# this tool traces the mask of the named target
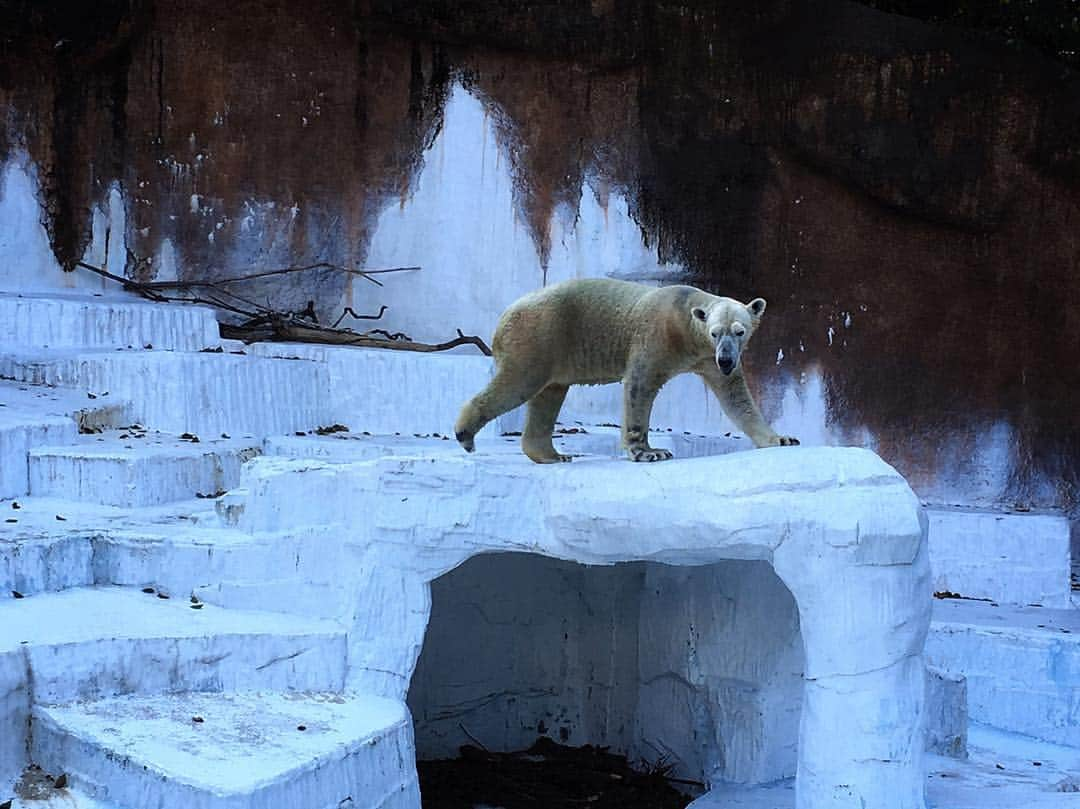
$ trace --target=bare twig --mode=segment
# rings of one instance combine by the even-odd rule
[[[84,262],[80,261],[75,264],[76,266],[90,271],[103,277],[121,284],[126,288],[134,289],[142,293],[145,297],[163,302],[169,300],[164,296],[158,295],[148,290],[144,289],[141,282],[134,281],[125,277],[116,275],[102,268],[94,266]]]
[[[184,288],[194,286],[215,286],[221,284],[236,283],[274,276],[308,271],[318,269],[330,270],[346,274],[360,276],[379,286],[383,286],[381,282],[369,276],[391,273],[413,271],[419,271],[421,267],[403,267],[369,270],[354,269],[332,264],[327,262],[319,262],[309,265],[283,268],[258,272],[208,281],[162,281],[148,282],[147,286],[152,289],[159,288]]]
[[[481,749],[486,753],[490,754],[490,750],[465,727],[463,723],[459,722],[459,727],[465,735],[477,745]]]
[[[411,341],[411,337],[405,333],[399,332],[391,333],[382,329],[373,329],[363,333],[368,336],[373,335],[383,335],[386,339],[394,341],[400,340]]]
[[[359,320],[380,320],[388,307],[385,305],[381,305],[378,314],[374,315],[363,315],[357,314],[351,307],[345,306],[342,314],[331,326],[336,328],[347,315]]]

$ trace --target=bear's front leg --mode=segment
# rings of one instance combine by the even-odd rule
[[[741,368],[738,368],[729,375],[725,377],[711,361],[699,367],[696,371],[717,396],[726,415],[759,448],[774,446],[794,446],[800,443],[796,437],[778,435],[762,416],[746,384]]]
[[[631,460],[637,462],[650,462],[667,460],[673,457],[671,451],[652,448],[648,442],[649,423],[653,404],[656,396],[666,379],[640,362],[631,359],[628,370],[623,382],[624,390],[623,440]]]

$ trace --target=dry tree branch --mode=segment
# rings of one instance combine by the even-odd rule
[[[149,299],[165,302],[169,299],[164,296],[154,293],[150,290],[145,288],[142,282],[138,282],[125,277],[116,275],[102,268],[91,265],[85,262],[79,261],[75,266],[83,268],[95,273],[107,279],[112,280],[122,285],[127,289],[133,289],[139,292]]]
[[[448,350],[463,345],[474,345],[486,356],[491,356],[492,352],[483,339],[477,336],[466,335],[458,329],[458,337],[451,340],[436,344],[421,343],[406,339],[382,339],[345,330],[330,329],[291,322],[274,323],[275,340],[309,342],[377,348],[385,348],[424,352],[435,352]]]
[[[376,348],[388,348],[421,352],[445,351],[462,345],[475,345],[486,357],[493,354],[481,337],[465,335],[459,328],[457,338],[437,344],[416,342],[403,332],[393,333],[380,329],[362,333],[335,328],[348,313],[357,319],[379,320],[387,308],[384,304],[377,315],[358,315],[348,306],[332,327],[320,326],[315,320],[313,301],[302,312],[284,313],[256,303],[221,287],[225,283],[310,269],[323,266],[357,275],[421,269],[417,268],[397,268],[369,271],[359,271],[322,264],[257,273],[239,278],[213,282],[144,282],[119,276],[84,262],[77,262],[78,266],[111,280],[156,302],[203,303],[247,318],[239,326],[220,322],[221,336],[252,342],[263,340],[291,341]],[[183,297],[165,295],[158,291],[164,289],[204,290],[203,295],[195,294]],[[246,309],[221,297],[241,303]],[[373,335],[385,335],[385,339]]]

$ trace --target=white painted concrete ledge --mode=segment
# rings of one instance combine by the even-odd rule
[[[925,516],[905,480],[873,453],[860,449],[779,448],[650,465],[608,460],[582,460],[543,468],[513,455],[400,457],[337,465],[308,460],[257,459],[245,468],[242,492],[231,497],[226,513],[240,529],[255,532],[337,524],[344,531],[358,589],[349,642],[350,688],[403,700],[415,666],[431,611],[430,581],[478,554],[520,551],[594,566],[639,561],[685,566],[713,565],[730,560],[767,561],[794,597],[806,657],[796,771],[797,809],[924,809],[923,734],[924,672],[922,650],[930,619],[931,591]],[[740,653],[767,654],[771,641],[766,633],[740,646]],[[762,735],[763,756],[783,742]]]

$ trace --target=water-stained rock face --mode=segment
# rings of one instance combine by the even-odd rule
[[[993,430],[1001,443],[995,474],[1007,479],[1006,500],[1075,505],[1080,471],[1080,366],[1073,355],[1080,340],[1080,141],[1080,79],[1065,63],[983,36],[846,2],[654,3],[647,0],[556,0],[535,4],[443,0],[294,3],[266,0],[231,3],[145,1],[96,3],[93,15],[66,4],[7,3],[0,10],[0,101],[7,110],[0,155],[24,146],[37,164],[50,240],[63,266],[78,260],[89,238],[89,208],[117,181],[126,194],[130,275],[212,278],[254,267],[363,262],[378,212],[407,197],[439,128],[449,86],[459,80],[489,108],[511,168],[519,214],[543,262],[551,248],[552,211],[577,206],[584,183],[624,193],[645,240],[711,291],[770,300],[770,323],[753,346],[749,362],[766,388],[820,370],[834,423],[853,437],[868,427],[880,451],[920,486],[930,487],[946,464],[956,472]],[[302,277],[249,293],[287,305],[338,301],[342,282],[325,275]],[[476,268],[497,285],[499,268]]]

